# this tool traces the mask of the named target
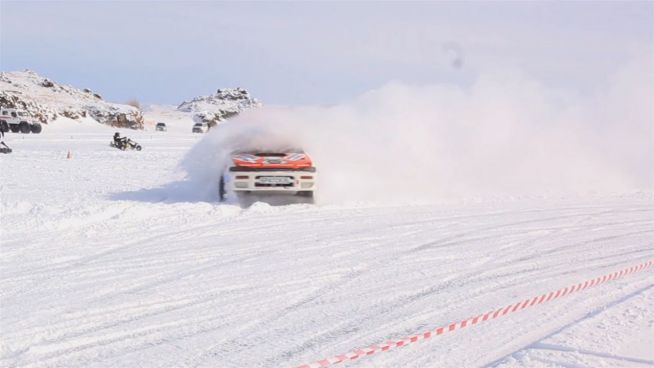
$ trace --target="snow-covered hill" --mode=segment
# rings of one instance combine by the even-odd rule
[[[30,115],[44,123],[49,123],[63,117],[75,120],[92,119],[103,124],[119,127],[139,129],[143,128],[143,117],[139,109],[128,105],[107,102],[103,100],[101,95],[89,89],[80,89],[67,85],[60,84],[29,70],[24,71],[6,72],[0,73],[0,107],[15,107],[26,110]]]
[[[240,88],[226,88],[224,89],[219,89],[212,95],[197,97],[189,101],[182,102],[177,108],[180,111],[192,113],[194,121],[199,122],[205,122],[212,126],[224,120],[237,114],[245,109],[258,107],[262,104],[256,99],[251,97],[247,90]]]
[[[165,122],[170,127],[184,131],[190,130],[194,122],[205,122],[212,126],[247,109],[261,106],[260,102],[251,96],[247,90],[240,88],[232,88],[218,89],[214,94],[196,97],[177,106],[157,105],[144,106],[142,111],[132,106],[104,101],[101,95],[87,88],[81,89],[55,82],[30,70],[0,73],[0,107],[15,107],[25,110],[33,117],[46,124],[62,118],[76,120],[92,120],[115,127],[142,129],[152,128],[157,121]]]
[[[142,110],[145,120],[145,130],[154,129],[154,125],[158,122],[162,122],[166,124],[169,131],[187,132],[191,131],[193,124],[197,122],[207,122],[211,127],[247,109],[260,107],[261,103],[257,99],[250,97],[250,94],[245,90],[240,88],[219,89],[214,95],[196,97],[189,101],[184,101],[179,106],[161,105],[154,104],[142,106]]]

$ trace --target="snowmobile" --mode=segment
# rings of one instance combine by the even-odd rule
[[[7,154],[11,153],[12,151],[12,149],[3,142],[0,142],[0,153]]]
[[[142,148],[141,145],[134,141],[128,138],[123,138],[125,139],[111,141],[110,146],[124,151],[129,149],[130,150],[134,150],[141,151]]]

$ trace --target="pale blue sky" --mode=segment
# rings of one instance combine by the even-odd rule
[[[652,2],[453,2],[409,3],[343,2],[335,3],[265,2],[231,3],[178,1],[106,2],[60,2],[0,1],[0,63],[2,71],[32,69],[57,81],[96,90],[110,100],[120,103],[134,96],[144,102],[174,104],[198,95],[206,95],[221,87],[242,86],[267,104],[331,104],[340,102],[389,82],[470,84],[480,73],[508,68],[531,75],[547,84],[566,86],[584,92],[638,52],[652,56],[654,39],[654,6]],[[460,68],[454,66],[452,44],[464,61]]]

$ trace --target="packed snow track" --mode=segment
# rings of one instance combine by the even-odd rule
[[[272,206],[258,202],[248,208],[190,199],[176,192],[173,183],[183,178],[173,169],[190,146],[200,138],[189,133],[129,133],[144,146],[143,152],[121,152],[106,146],[113,130],[100,128],[80,133],[44,129],[43,134],[8,141],[15,153],[0,158],[1,229],[0,288],[1,367],[292,367],[478,314],[491,308],[650,260],[654,255],[654,206],[650,195],[572,199],[521,199],[397,206],[365,204]],[[653,337],[654,273],[650,269],[507,317],[389,352],[350,362],[350,367],[612,366],[635,367],[654,366],[651,350],[641,347]]]

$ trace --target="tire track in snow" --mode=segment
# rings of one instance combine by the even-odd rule
[[[596,307],[591,311],[584,315],[576,319],[561,326],[551,329],[532,340],[528,343],[501,357],[485,365],[486,368],[491,368],[496,366],[504,361],[511,356],[522,350],[530,349],[535,344],[559,333],[583,321],[591,318],[599,314],[617,306],[643,293],[651,290],[654,288],[654,284],[650,284],[640,288],[626,295],[618,297],[609,302]]]
[[[400,300],[395,305],[391,305],[388,309],[392,309],[405,306],[409,304],[417,301],[425,297],[436,293],[448,287],[448,285],[440,285],[440,286],[421,291],[421,292],[412,296],[407,300]],[[484,273],[492,272],[496,271],[497,266],[509,265],[514,263],[514,260],[508,260],[501,264],[500,264],[489,270],[483,271],[481,275],[477,272],[472,272],[465,274],[458,278],[450,281],[450,285],[460,282],[465,283],[469,277],[473,275],[480,279],[484,278]],[[486,286],[481,294],[487,293],[503,289],[511,289],[522,282],[519,281],[512,284],[503,286],[490,290]],[[290,358],[294,355],[302,352],[305,349],[295,349],[297,350],[287,352],[281,357]],[[609,239],[617,239],[626,236],[642,233],[647,233],[651,231],[645,231],[643,232],[638,232],[623,234],[619,236],[609,237]],[[407,328],[407,333],[421,328],[422,326]],[[341,328],[341,331],[352,331],[351,326],[346,326]],[[595,239],[588,240],[585,242],[592,243],[597,240],[601,240],[604,238],[597,238]],[[314,345],[318,342],[314,339],[307,344],[310,346]],[[469,299],[472,291],[468,291],[465,298],[461,299]],[[358,320],[353,323],[353,325],[361,325],[362,320]],[[450,299],[447,303],[451,305],[457,302]],[[529,273],[540,273],[543,270],[534,270]],[[548,233],[541,237],[546,238],[552,234]],[[513,271],[510,275],[514,277],[517,274]],[[567,274],[571,271],[559,273],[561,275]],[[530,223],[534,221],[529,221],[527,222],[520,222],[523,223]],[[528,239],[525,241],[532,241],[535,239]],[[331,336],[335,335],[332,330]],[[319,335],[322,337],[327,333]],[[473,297],[477,293],[472,293]],[[566,230],[563,228],[558,231]],[[545,221],[553,219],[549,218]],[[534,255],[536,258],[538,255]],[[560,276],[558,274],[554,276]],[[270,363],[274,363],[274,360]],[[504,227],[505,225],[500,226]]]
[[[281,306],[281,310],[276,309],[262,319],[260,325],[252,325],[250,329],[240,330],[243,325],[239,323],[239,328],[231,328],[227,329],[230,335],[237,335],[246,332],[259,331],[258,327],[265,327],[282,318],[286,318],[298,310],[303,309],[305,310],[313,308],[323,297],[336,294],[343,290],[348,289],[348,285],[352,285],[364,276],[369,275],[374,275],[380,265],[369,263],[367,267],[359,270],[349,271],[344,274],[351,278],[350,282],[346,279],[345,284],[339,280],[322,286],[313,294],[304,296],[304,298]],[[408,227],[409,232],[404,232],[400,235],[395,234],[389,237],[390,232],[382,233],[378,236],[379,245],[372,249],[377,249],[391,244],[404,236],[411,236],[412,233],[417,238],[434,231],[439,231],[448,227],[452,223],[442,219],[440,223],[432,219],[427,219],[419,223],[418,222],[404,221],[403,224],[391,229],[396,232],[404,226]],[[346,234],[340,233],[336,228],[332,234],[323,232],[321,236],[328,238],[338,236],[338,239],[343,239],[349,236],[358,239],[363,239],[366,234],[379,232],[379,225],[375,226],[373,224],[366,228]],[[342,325],[336,334],[337,337],[345,336],[349,336],[362,332],[366,333],[365,328],[367,319],[350,321],[349,325]],[[273,233],[267,235],[267,231],[273,229],[272,225],[258,229],[254,225],[252,230],[250,238],[265,237],[269,239],[273,239],[279,235]],[[398,248],[384,254],[384,259],[390,265],[397,263],[398,254],[403,255],[407,250]],[[295,241],[286,249],[290,249],[298,244],[302,244],[303,239],[310,239],[312,235],[303,235],[303,231],[298,230],[294,233],[285,235],[300,239],[299,241]],[[472,277],[476,273],[470,272],[466,274],[457,276],[462,280],[460,284],[454,283],[446,289],[451,290],[461,289],[459,285],[464,285],[466,280]],[[470,231],[470,234],[466,235],[459,239],[461,244],[475,243],[478,231]],[[175,339],[184,339],[196,336],[199,334],[179,335],[182,337],[175,337],[175,327],[170,330],[168,342]],[[291,356],[278,356],[270,360],[265,360],[263,364],[271,361],[277,363],[291,361]],[[354,257],[361,257],[366,260],[369,259],[368,254],[370,254],[371,248],[366,248],[365,250],[354,253]],[[316,248],[312,248],[317,254],[321,254],[329,250],[332,243],[328,243]],[[382,214],[369,217],[373,223],[379,218],[383,218],[383,221],[388,221],[388,214]],[[358,298],[365,295],[366,292],[354,287],[352,296]],[[120,259],[117,257],[109,263],[106,257],[100,259],[105,266]],[[288,227],[295,224],[284,223],[283,221],[276,221],[274,226],[280,226],[284,225]],[[242,350],[235,349],[231,345],[225,347],[226,352],[237,352]],[[401,326],[406,325],[399,321],[392,321],[384,326],[393,326],[396,322]],[[476,267],[488,266],[492,264],[491,260],[486,260],[491,263],[477,263]],[[130,353],[130,349],[126,349],[121,352],[114,352],[112,356],[119,354],[126,354]],[[531,237],[517,241],[517,244],[532,241]],[[137,342],[139,338],[145,339],[148,335],[140,335],[133,338],[134,342]],[[507,235],[500,232],[492,238],[501,238]],[[206,331],[206,336],[213,336],[211,331],[220,331],[220,329]],[[117,341],[98,346],[109,346],[112,344],[118,344],[121,342]],[[147,247],[151,247],[155,244],[154,240],[147,242]],[[93,346],[89,345],[84,351],[94,351]],[[209,355],[209,358],[225,359],[219,355],[214,356]],[[59,359],[69,355],[62,355],[57,358],[50,359],[55,362]],[[518,233],[522,230],[519,227],[510,233]],[[483,228],[489,226],[482,224],[474,228]],[[174,252],[170,256],[170,261],[174,261]],[[260,252],[254,256],[265,257]],[[170,242],[170,239],[164,239],[160,242]],[[466,250],[466,254],[474,254],[470,250]],[[507,249],[507,254],[511,255],[511,249]],[[148,286],[139,290],[149,290]],[[124,341],[130,341],[130,337],[126,337]],[[551,232],[542,236],[545,237],[552,234]],[[187,233],[191,234],[195,230],[191,230]],[[324,274],[324,271],[320,271],[319,275]],[[292,356],[299,355],[296,351]],[[457,249],[456,245],[450,248]],[[464,239],[467,237],[472,237],[472,239]],[[327,218],[322,216],[322,221]],[[501,224],[500,228],[507,225]],[[303,245],[300,249],[306,249]],[[206,251],[203,248],[200,253]],[[389,314],[393,308],[389,308]],[[71,355],[79,353],[71,352]],[[398,262],[404,265],[407,263]],[[147,257],[145,252],[143,257]],[[99,298],[97,302],[102,302]],[[236,357],[242,356],[237,354]],[[202,360],[198,364],[202,364]],[[297,285],[302,286],[302,284]]]
[[[341,288],[345,287],[351,282],[362,275],[364,272],[359,272],[337,285],[330,285],[328,288],[320,289],[316,293],[300,303],[288,307],[283,310],[283,312],[291,312],[304,305],[315,300],[319,297],[323,297],[330,292],[333,292]],[[211,348],[200,357],[200,362],[194,366],[199,366],[206,357],[206,355],[212,355],[211,351],[222,344],[231,345],[235,344],[238,339],[230,341],[222,342]],[[369,269],[373,269],[390,261],[398,258],[395,254],[388,256],[382,261],[378,261],[367,268]],[[266,318],[265,322],[262,322],[257,325],[266,325],[282,316],[280,314],[276,314],[276,316],[272,318]],[[342,331],[352,332],[357,330],[350,324],[341,328]],[[294,352],[284,352],[280,358],[290,358],[293,353],[301,352],[301,350]],[[474,271],[458,278],[462,280],[477,273]],[[405,305],[408,301],[401,300],[395,303],[395,306]],[[366,320],[364,318],[359,320],[355,321],[354,325],[359,325]],[[340,333],[334,334],[334,331],[331,331],[330,337],[340,337]],[[278,359],[273,359],[270,363],[275,364]],[[240,335],[247,335],[245,332]],[[403,257],[401,254],[399,258]],[[399,253],[404,253],[403,251]]]

